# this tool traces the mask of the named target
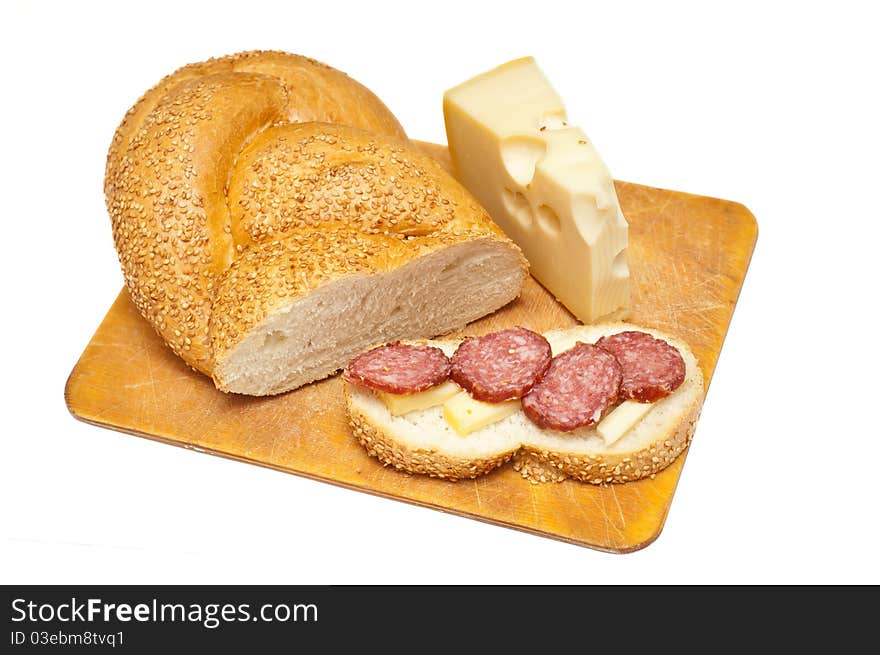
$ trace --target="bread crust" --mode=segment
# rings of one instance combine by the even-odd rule
[[[526,479],[533,483],[564,480],[568,477],[584,482],[601,485],[613,483],[623,483],[654,476],[673,462],[690,445],[702,407],[702,396],[698,395],[692,402],[689,410],[679,424],[668,434],[660,435],[647,446],[636,451],[624,453],[603,453],[586,455],[538,448],[525,443],[515,456],[513,466]]]
[[[293,122],[305,122],[314,121],[348,125],[396,138],[406,139],[405,131],[392,113],[376,95],[348,75],[319,61],[299,55],[280,51],[252,50],[228,55],[186,65],[166,76],[146,92],[127,112],[114,134],[107,156],[107,184],[112,181],[132,138],[140,128],[144,120],[171,90],[182,82],[220,73],[248,73],[266,76],[280,82],[285,90],[285,100],[279,111],[278,119]]]
[[[348,384],[344,389],[352,433],[369,455],[402,472],[427,475],[433,477],[453,481],[476,478],[493,470],[509,461],[519,449],[513,448],[509,451],[496,454],[490,457],[476,458],[459,457],[438,451],[410,447],[377,426],[353,404]]]

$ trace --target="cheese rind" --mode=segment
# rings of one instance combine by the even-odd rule
[[[630,309],[630,279],[627,260],[628,226],[621,210],[612,177],[592,143],[580,128],[569,126],[562,101],[532,58],[515,60],[446,91],[443,108],[450,151],[459,181],[477,198],[507,235],[519,245],[529,262],[531,274],[585,324],[626,317]]]
[[[521,408],[519,399],[495,403],[488,403],[473,399],[465,390],[444,402],[444,418],[459,436],[463,436],[506,418]]]
[[[400,416],[413,411],[419,411],[440,405],[463,390],[453,381],[449,380],[422,392],[410,394],[396,394],[385,392],[377,392],[377,396],[386,406],[393,416]]]
[[[596,430],[604,439],[606,446],[612,445],[628,432],[653,409],[654,403],[642,403],[630,400],[626,400],[611,412],[596,426]]]

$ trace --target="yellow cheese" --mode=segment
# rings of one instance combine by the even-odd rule
[[[569,125],[563,103],[531,57],[516,60],[476,77],[445,93],[443,111],[450,150],[459,178],[488,211],[494,220],[522,249],[530,264],[530,272],[582,322],[592,323],[611,318],[626,318],[630,310],[630,279],[627,261],[628,225],[620,209],[612,177],[583,130]]]
[[[626,400],[606,416],[596,427],[597,432],[603,437],[606,445],[611,445],[617,441],[634,427],[655,405],[651,403],[642,403],[630,400]]]
[[[450,380],[422,392],[410,394],[395,394],[384,392],[377,392],[377,396],[386,406],[391,414],[395,416],[400,416],[410,412],[422,410],[442,404],[463,390]]]
[[[459,436],[463,436],[501,420],[517,411],[521,407],[518,399],[496,403],[488,403],[475,400],[467,392],[463,391],[445,402],[444,407],[444,416],[446,420]]]

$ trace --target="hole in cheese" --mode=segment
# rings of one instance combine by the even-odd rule
[[[526,137],[512,137],[504,140],[501,144],[501,154],[504,165],[511,178],[518,184],[524,187],[531,183],[537,162],[544,157],[547,148],[546,143],[539,139]]]
[[[538,224],[546,231],[551,234],[557,234],[561,228],[561,223],[558,215],[550,206],[541,204],[538,208],[537,213]]]
[[[615,257],[612,263],[611,270],[612,276],[616,278],[627,278],[629,274],[628,270],[627,255],[627,251],[625,247]]]
[[[527,228],[531,226],[532,222],[532,216],[531,207],[525,196],[519,192],[515,192],[508,188],[504,188],[502,196],[505,207],[509,214],[515,218],[522,226]]]
[[[600,236],[605,228],[607,221],[606,217],[599,211],[596,193],[581,193],[571,198],[571,211],[574,221],[584,240],[591,244],[599,241]]]

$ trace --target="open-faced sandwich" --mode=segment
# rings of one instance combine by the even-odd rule
[[[449,479],[472,478],[488,472],[514,458],[514,466],[531,481],[563,480],[567,477],[596,484],[630,481],[653,475],[670,464],[689,444],[703,402],[703,378],[695,356],[684,342],[659,332],[623,323],[557,329],[541,335],[520,326],[461,341],[396,342],[377,346],[352,359],[343,374],[347,407],[354,434],[371,455],[399,470]]]

